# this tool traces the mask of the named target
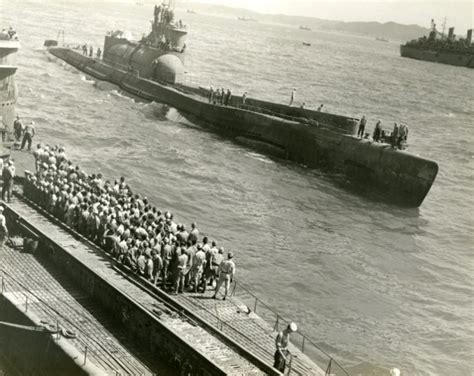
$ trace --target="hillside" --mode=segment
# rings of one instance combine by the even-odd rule
[[[265,22],[278,23],[292,25],[296,27],[303,26],[309,27],[313,30],[322,30],[342,32],[367,36],[372,37],[381,37],[392,40],[407,41],[428,34],[429,30],[418,25],[406,25],[393,22],[380,23],[378,22],[347,22],[299,16],[291,16],[279,14],[275,15],[258,13],[246,9],[236,8],[211,4],[207,4],[191,1],[180,1],[179,7],[183,9],[192,9],[199,13],[212,14],[231,17],[245,17],[255,19],[261,22]]]

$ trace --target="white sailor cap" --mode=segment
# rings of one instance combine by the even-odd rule
[[[289,324],[288,327],[291,330],[289,331],[296,332],[297,330],[297,325],[293,322]]]
[[[400,370],[397,368],[392,368],[390,371],[390,375],[393,376],[400,376]]]

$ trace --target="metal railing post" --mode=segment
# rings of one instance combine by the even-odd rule
[[[2,284],[1,282],[2,286],[1,288],[2,294],[3,294],[5,290],[4,278],[2,275]]]
[[[301,349],[302,353],[304,353],[305,341],[306,337],[307,336],[303,335],[302,345]]]
[[[279,323],[279,316],[277,313],[277,317],[274,327],[274,331],[278,331]]]
[[[87,361],[87,356],[88,348],[86,345],[84,355],[84,363],[82,364],[86,365]]]
[[[289,355],[290,359],[289,363],[287,376],[289,376],[291,374],[292,368],[293,355],[291,353],[287,354]]]
[[[237,285],[237,281],[235,281],[234,285],[233,290],[230,296],[233,297],[231,296],[235,296],[235,293]]]
[[[325,376],[329,376],[331,375],[331,371],[332,361],[334,359],[330,358],[328,366],[325,373]]]
[[[254,310],[255,314],[257,311],[257,304],[258,300],[255,296]]]
[[[29,311],[28,310],[28,297],[25,293],[26,302],[25,300],[25,312]]]

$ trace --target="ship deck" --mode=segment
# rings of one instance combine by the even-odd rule
[[[196,326],[169,313],[169,307],[131,281],[135,277],[125,276],[117,269],[116,262],[105,253],[84,240],[82,241],[68,231],[49,220],[35,208],[21,199],[21,187],[17,187],[18,195],[8,206],[62,247],[74,257],[139,303],[145,309],[152,313],[158,309],[164,313],[159,318],[176,332],[230,374],[251,375],[265,374],[230,345],[207,330],[210,324],[218,328],[222,333],[248,352],[259,358],[269,365],[273,364],[275,326],[268,323],[253,311],[249,314],[247,305],[234,296],[226,301],[210,299],[214,292],[212,289],[205,294],[195,294],[187,293],[176,296],[170,296],[158,289],[161,294],[176,302],[207,325]],[[290,345],[289,349],[293,357],[291,375],[325,375],[324,371],[297,347]],[[32,171],[33,161],[29,153],[13,151],[12,155],[16,163],[18,176],[22,176],[26,169]],[[27,276],[16,267],[11,272],[15,275]],[[60,288],[63,279],[50,285]],[[104,326],[104,337],[109,337],[108,330]],[[94,330],[99,332],[103,329],[96,326]],[[14,268],[21,263],[15,263],[9,268]],[[82,300],[87,301],[87,298],[80,295]],[[280,330],[286,324],[280,323]],[[21,257],[31,258],[30,254]],[[71,285],[65,282],[65,286]]]
[[[0,253],[1,268],[0,273],[4,284],[2,293],[22,311],[31,312],[42,321],[76,333],[77,337],[68,340],[88,361],[93,363],[106,374],[113,375],[119,374],[150,375],[157,369],[164,369],[163,365],[159,365],[153,360],[153,356],[140,344],[130,340],[118,323],[111,320],[107,314],[94,300],[72,284],[67,275],[67,271],[61,271],[39,257],[4,246]]]

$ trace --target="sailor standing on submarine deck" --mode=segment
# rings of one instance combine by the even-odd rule
[[[364,136],[365,129],[367,121],[367,120],[364,114],[361,119],[360,122],[357,136],[363,138]]]
[[[296,98],[296,88],[294,88],[291,93],[290,101],[289,106],[292,106]]]

